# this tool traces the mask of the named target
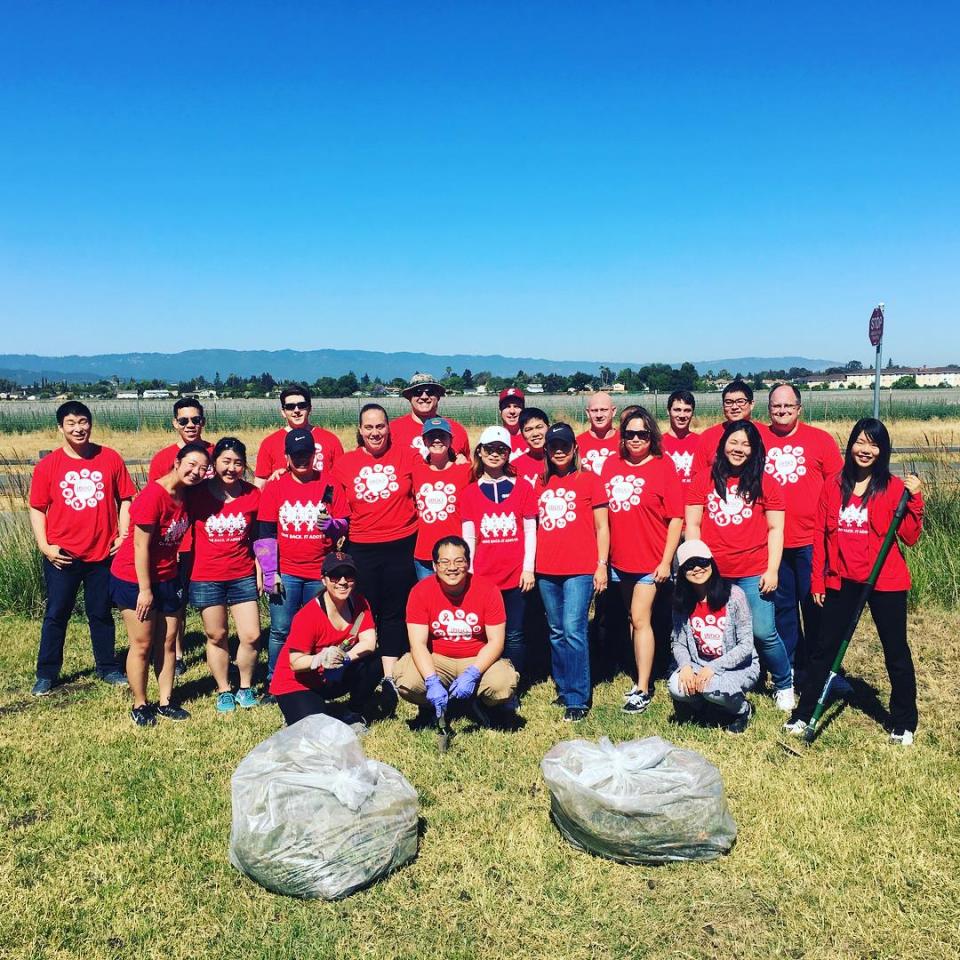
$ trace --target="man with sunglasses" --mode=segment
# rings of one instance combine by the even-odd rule
[[[439,401],[446,393],[445,388],[427,373],[418,373],[412,377],[407,387],[402,392],[402,396],[410,403],[411,413],[391,419],[390,424],[390,433],[393,442],[402,447],[410,447],[422,458],[426,453],[423,441],[423,425],[425,421],[440,415],[438,411]],[[468,462],[470,455],[470,442],[465,428],[455,420],[445,416],[451,427],[452,433],[452,447],[459,463]]]
[[[280,394],[280,409],[286,425],[265,438],[259,448],[256,463],[254,484],[262,489],[269,480],[275,479],[287,470],[285,444],[287,434],[292,430],[304,428],[310,430],[314,438],[314,468],[319,474],[332,469],[337,458],[344,453],[342,443],[336,435],[322,427],[311,424],[312,396],[306,385],[292,384],[284,387]]]
[[[725,423],[751,420],[754,403],[753,389],[743,380],[738,378],[733,380],[724,387],[721,395],[724,421],[709,427],[701,433],[694,455],[692,472],[693,476],[704,470],[709,471],[712,467]],[[762,424],[754,422],[766,447],[767,444],[767,428]]]

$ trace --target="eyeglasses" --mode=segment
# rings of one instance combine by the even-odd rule
[[[439,393],[433,388],[426,388],[414,391],[411,396],[416,398],[425,397],[438,397]]]
[[[791,411],[799,408],[799,404],[781,403],[783,404],[770,404],[770,411]]]
[[[301,410],[310,410],[310,403],[303,401],[298,402],[283,403],[283,410],[291,412]]]
[[[342,571],[335,571],[327,575],[327,578],[333,582],[338,583],[341,581],[345,581],[348,583],[352,583],[356,581],[356,577],[355,573]]]
[[[723,407],[744,407],[750,404],[752,402],[745,398],[735,399],[730,399],[728,398],[723,400]]]
[[[184,427],[191,424],[194,425],[201,425],[204,421],[204,417],[200,416],[193,416],[189,417],[180,417],[176,418],[176,422],[179,426]]]
[[[509,455],[510,451],[507,447],[499,445],[482,445],[481,449],[486,455],[491,456],[505,457]]]
[[[682,572],[685,573],[695,570],[702,570],[710,567],[711,563],[710,558],[692,558],[685,562],[682,568]]]
[[[450,560],[448,559],[440,559],[435,561],[435,564],[438,570],[461,569],[466,569],[468,565],[468,561],[464,558]]]
[[[622,432],[622,436],[627,440],[639,440],[645,442],[651,440],[651,433],[647,430],[634,430],[624,429]]]

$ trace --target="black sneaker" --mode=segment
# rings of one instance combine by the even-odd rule
[[[746,731],[753,713],[753,708],[748,700],[746,704],[747,709],[734,717],[725,727],[726,731],[733,734],[740,734]]]
[[[144,704],[131,709],[130,714],[131,720],[135,725],[143,727],[156,725],[157,721],[155,714],[149,704]]]
[[[577,723],[583,721],[589,713],[589,709],[585,707],[569,707],[565,709],[563,717],[563,722]]]
[[[647,692],[634,689],[628,695],[622,707],[622,712],[632,714],[641,714],[647,710],[653,697]]]
[[[190,718],[190,713],[184,709],[171,703],[166,705],[160,705],[156,707],[156,715],[164,719],[180,722]]]
[[[183,658],[177,658],[175,665],[175,677],[182,677],[186,672],[186,666]]]

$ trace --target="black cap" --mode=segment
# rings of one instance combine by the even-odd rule
[[[545,440],[545,444],[549,446],[550,442],[561,442],[567,444],[574,445],[576,441],[574,432],[570,424],[559,422],[551,425],[547,430]]]
[[[291,430],[286,434],[284,447],[286,455],[295,456],[299,454],[313,453],[315,450],[315,444],[313,435],[311,430],[307,428],[296,428]]]
[[[338,570],[347,569],[355,573],[357,572],[356,564],[353,558],[349,554],[339,551],[334,551],[326,555],[323,560],[321,569],[323,576],[329,576],[333,571]]]

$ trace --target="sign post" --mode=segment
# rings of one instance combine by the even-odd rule
[[[880,303],[874,308],[869,321],[869,336],[870,342],[876,349],[875,376],[874,390],[873,417],[879,420],[880,408],[880,392],[882,340],[884,327],[884,304]]]

